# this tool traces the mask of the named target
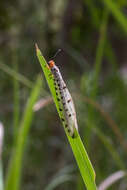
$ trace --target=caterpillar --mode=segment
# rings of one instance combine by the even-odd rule
[[[75,128],[78,132],[78,127],[77,122],[75,109],[73,101],[70,93],[63,79],[59,69],[55,64],[56,63],[52,60],[51,59],[48,63],[49,69],[50,69],[53,76],[55,90],[57,99],[59,106],[59,110],[62,114],[61,120],[64,125],[65,129],[69,135],[73,138],[77,137],[76,136],[75,131]]]

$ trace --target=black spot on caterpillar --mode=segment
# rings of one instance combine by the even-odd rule
[[[69,103],[71,100],[70,98],[67,102]]]
[[[62,118],[60,119],[64,122],[65,121],[64,118]]]
[[[75,138],[75,135],[73,133],[72,138]]]
[[[71,132],[69,128],[68,131],[69,134]]]

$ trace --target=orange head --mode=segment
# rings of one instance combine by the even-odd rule
[[[50,70],[55,64],[56,63],[52,60],[51,59],[48,63]]]

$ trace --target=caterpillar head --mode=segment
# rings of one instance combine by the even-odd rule
[[[55,63],[53,60],[50,60],[48,63],[48,65],[50,69],[54,67]]]

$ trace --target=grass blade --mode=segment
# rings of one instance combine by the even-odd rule
[[[65,130],[65,132],[66,134],[70,143],[71,147],[78,165],[79,168],[83,179],[86,186],[88,190],[96,190],[95,177],[95,173],[93,168],[86,151],[81,140],[79,135],[77,131],[77,138],[74,138],[74,139],[69,136],[68,135]],[[36,46],[37,56],[41,65],[43,71],[47,81],[49,87],[51,92],[57,109],[59,115],[60,117],[60,113],[55,91],[54,85],[52,80],[49,79],[50,70],[48,68],[47,63],[42,55],[40,50],[38,48],[36,44]]]
[[[31,93],[27,103],[26,108],[24,112],[23,118],[20,125],[16,141],[15,147],[9,167],[8,172],[7,178],[6,179],[5,190],[17,190],[19,189],[21,174],[22,161],[24,150],[26,145],[26,141],[28,136],[30,127],[33,117],[33,106],[35,103],[40,92],[41,88],[41,81],[39,77]]]
[[[1,161],[2,151],[3,140],[4,132],[4,128],[2,123],[0,121],[0,190],[4,190],[4,186],[3,173],[2,160]]]
[[[112,12],[113,15],[120,24],[123,29],[124,29],[125,33],[127,33],[127,17],[125,16],[124,15],[120,9],[119,8],[117,4],[118,3],[114,1],[114,2],[111,0],[103,0],[108,9]]]
[[[13,92],[14,96],[13,94],[14,98],[14,110],[13,119],[13,123],[14,129],[13,127],[14,136],[13,134],[14,138],[14,143],[17,136],[18,127],[20,112],[20,101],[19,96],[20,98],[19,91],[19,81],[14,78],[13,81]],[[18,72],[18,66],[17,62],[14,62],[14,68],[15,72]]]
[[[101,140],[105,147],[112,157],[112,158],[118,167],[119,168],[125,170],[126,168],[126,167],[118,152],[117,153],[116,149],[110,141],[103,133],[101,130],[94,126],[94,131],[100,140]]]
[[[24,76],[21,74],[17,72],[13,69],[8,66],[7,65],[0,62],[0,69],[6,73],[20,82],[26,86],[30,88],[32,88],[33,84],[33,83]]]
[[[122,178],[125,177],[126,177],[127,173],[123,171],[118,171],[114,173],[109,176],[102,182],[101,183],[98,187],[98,190],[106,190],[112,185]]]
[[[3,177],[3,169],[1,159],[0,161],[0,190],[4,190]]]

